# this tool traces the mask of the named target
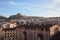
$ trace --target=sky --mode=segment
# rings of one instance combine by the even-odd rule
[[[60,15],[60,0],[0,0],[0,15],[2,15],[8,17],[11,15],[16,15],[14,14],[20,13],[24,15],[31,16],[37,16],[41,17],[39,16],[48,17],[59,17]]]

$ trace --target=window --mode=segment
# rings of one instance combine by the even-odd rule
[[[12,37],[12,35],[9,36]]]
[[[26,40],[27,40],[26,36],[27,38],[27,34],[25,30],[23,33],[25,38],[23,39]]]
[[[14,35],[13,36],[14,38]]]
[[[43,36],[40,34],[38,34],[37,37],[39,40],[43,40]]]
[[[6,36],[6,33],[5,34]]]
[[[48,31],[48,29],[45,30]]]
[[[1,24],[0,27],[1,29]]]
[[[9,35],[8,36],[9,38]]]
[[[9,36],[9,33],[8,34]]]
[[[9,38],[9,40],[10,40],[10,39]]]
[[[56,27],[54,30],[56,34],[59,30],[57,27]]]
[[[30,29],[33,30],[33,28]]]
[[[5,30],[5,32],[6,32],[6,31]]]
[[[34,30],[36,30],[35,27]]]
[[[6,35],[5,38],[7,37]]]
[[[45,29],[41,28],[41,32],[42,31]]]
[[[14,37],[13,40],[15,40]]]

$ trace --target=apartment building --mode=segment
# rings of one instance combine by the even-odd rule
[[[17,23],[14,22],[6,22],[2,24],[0,23],[0,27],[2,25],[3,28],[2,27],[0,32],[0,38],[1,40],[50,40],[51,35],[54,35],[54,33],[58,32],[58,26],[56,25],[56,22],[52,22],[52,21],[43,21],[41,22],[39,21],[38,23],[36,20],[34,20],[32,21],[32,20],[19,20],[19,21],[17,21]],[[13,24],[16,25],[16,27],[15,26],[13,26]],[[7,26],[4,26],[4,25],[7,25]],[[8,23],[9,25],[7,25]],[[15,23],[15,24],[14,23]],[[10,25],[11,25],[11,26]]]
[[[49,24],[43,24],[45,23],[41,24],[36,24],[38,23],[34,24],[33,22],[28,25],[29,24],[24,24],[24,22],[22,22],[20,23],[22,24],[18,23],[20,25],[18,25],[16,30],[17,32],[17,40],[50,40],[50,26],[53,26]]]
[[[17,40],[16,33],[16,28],[5,28],[2,30],[3,40]]]
[[[15,23],[7,22],[0,22],[0,28],[12,28],[16,27],[16,21]]]

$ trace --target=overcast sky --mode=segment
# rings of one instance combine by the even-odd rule
[[[34,16],[38,16],[51,17],[55,17],[60,16],[60,0],[0,0],[0,15],[7,16],[7,17],[14,14],[20,13],[25,15]]]

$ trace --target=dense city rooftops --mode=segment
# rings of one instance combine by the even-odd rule
[[[12,28],[4,28],[1,30],[5,31],[9,30],[7,31],[11,30],[9,31],[16,30],[16,27]]]
[[[0,24],[6,24],[10,23],[12,26],[12,24],[17,25],[22,25],[26,26],[26,24],[29,28],[29,26],[32,27],[42,27],[46,28],[51,27],[51,25],[56,25],[54,24],[60,25],[59,21],[60,23],[60,17],[51,17],[45,18],[47,17],[41,17],[29,16],[18,14],[17,15],[13,15],[7,18],[5,18],[5,17],[1,20],[0,20]],[[3,20],[4,20],[4,19],[8,21],[1,21]],[[0,18],[1,19],[3,17]],[[48,26],[49,27],[47,27],[47,26]]]
[[[30,21],[22,20],[23,21],[19,20],[17,23],[18,26],[21,27],[32,27],[36,28],[34,27],[41,28],[48,28],[58,23],[50,21],[43,21],[39,22],[41,21],[36,22],[36,21],[37,20],[33,21],[28,20]]]

